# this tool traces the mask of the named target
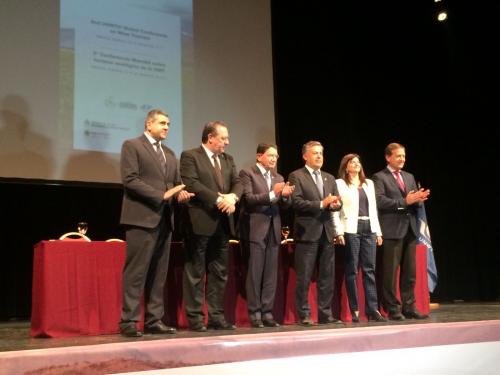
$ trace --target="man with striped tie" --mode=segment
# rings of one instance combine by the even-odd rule
[[[140,301],[144,290],[145,307],[144,326],[145,333],[158,334],[176,333],[175,328],[166,326],[162,321],[164,310],[163,292],[167,274],[171,239],[173,228],[173,205],[176,200],[180,202],[187,200],[194,195],[184,190],[177,193],[175,199],[170,196],[172,191],[167,192],[175,186],[182,187],[176,159],[173,151],[160,143],[167,137],[170,125],[169,114],[159,109],[152,109],[146,116],[144,133],[139,137],[124,141],[121,153],[121,172],[124,191],[120,223],[126,227],[126,258],[122,278],[122,311],[119,325],[121,335],[128,337],[139,337],[143,335],[136,325],[140,318]]]
[[[224,151],[229,142],[229,134],[226,124],[221,121],[211,121],[204,126],[202,134],[202,143],[199,147],[182,152],[180,160],[180,172],[187,189],[197,195],[186,206],[183,229],[185,240],[185,261],[183,279],[183,293],[185,309],[190,330],[202,332],[209,328],[220,330],[231,330],[237,327],[231,323],[226,321],[224,311],[224,296],[227,280],[228,252],[228,243],[230,236],[235,234],[234,227],[234,218],[235,206],[241,195],[242,189],[233,157]],[[205,326],[205,315],[203,309],[204,294],[208,313],[208,324]]]

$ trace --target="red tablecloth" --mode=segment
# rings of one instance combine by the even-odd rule
[[[118,332],[118,323],[120,319],[121,301],[121,273],[125,258],[125,243],[96,241],[92,242],[80,241],[43,241],[34,246],[34,266],[32,290],[32,302],[31,335],[37,337],[60,337],[84,335],[94,335]]]
[[[115,242],[43,241],[35,245],[32,302],[31,335],[35,337],[60,337],[117,333],[121,306],[121,273],[125,257],[125,243]],[[225,305],[226,319],[240,326],[248,326],[245,286],[247,255],[243,254],[239,245],[231,244]],[[274,312],[275,317],[280,323],[293,324],[297,320],[294,303],[294,293],[296,276],[293,264],[293,243],[281,246],[279,258],[278,283]],[[166,316],[165,323],[183,328],[188,324],[183,310],[182,301],[183,243],[173,243],[168,278],[165,288]],[[345,321],[351,321],[345,288],[343,265],[343,248],[338,248],[336,256],[336,285],[333,305],[334,315]],[[417,246],[417,284],[415,290],[418,310],[429,313],[429,294],[427,285],[426,254],[425,246]],[[315,280],[311,286],[309,294],[313,320],[317,320],[316,301],[316,285]],[[360,316],[364,316],[364,295],[361,280],[359,282]]]

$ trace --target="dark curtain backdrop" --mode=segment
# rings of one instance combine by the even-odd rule
[[[328,8],[321,2],[273,1],[272,8],[277,134],[281,151],[280,168],[285,175],[302,165],[300,150],[302,144],[311,139],[320,140],[325,145],[325,169],[337,175],[340,158],[348,152],[360,153],[368,177],[385,166],[384,149],[389,142],[399,142],[406,146],[407,161],[405,169],[413,173],[422,186],[431,188],[432,194],[426,206],[439,276],[439,285],[432,296],[432,300],[500,300],[500,246],[496,237],[498,208],[497,183],[498,137],[493,136],[500,121],[499,110],[500,64],[498,51],[500,3],[491,1],[443,1],[441,5],[428,0],[415,2],[329,2]],[[435,21],[437,6],[446,6],[450,18],[443,25]]]
[[[442,1],[449,9],[449,22],[439,25],[435,20],[436,5],[432,0],[405,2],[370,2],[366,4],[342,1],[306,2],[293,1],[272,1],[273,45],[277,142],[280,148],[279,168],[284,176],[303,165],[300,153],[302,144],[312,139],[321,141],[325,147],[325,170],[336,174],[342,156],[349,152],[360,153],[368,177],[385,166],[383,151],[388,142],[398,141],[407,147],[407,167],[423,186],[433,190],[426,207],[439,275],[438,287],[431,297],[433,301],[472,300],[489,301],[500,300],[500,247],[496,236],[498,228],[497,167],[497,136],[493,136],[499,123],[499,88],[500,80],[498,50],[500,4],[492,1]],[[121,187],[116,185],[60,183],[0,179],[0,249],[3,255],[0,276],[0,320],[29,318],[31,307],[31,282],[33,245],[40,240],[59,237],[62,233],[75,230],[77,221],[86,220],[89,224],[89,236],[97,241],[124,235],[118,224],[122,196]]]

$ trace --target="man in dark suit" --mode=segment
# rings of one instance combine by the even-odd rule
[[[155,109],[147,113],[144,135],[124,142],[121,153],[121,174],[124,191],[120,223],[126,226],[126,258],[122,278],[122,313],[119,325],[121,335],[129,337],[139,337],[143,334],[136,328],[136,322],[140,320],[140,301],[144,289],[145,304],[144,332],[153,334],[176,333],[175,328],[166,326],[162,321],[164,310],[163,290],[167,274],[173,221],[172,199],[168,190],[182,183],[173,151],[160,143],[167,137],[170,124],[169,116],[163,110]],[[179,191],[176,199],[181,202],[193,195],[185,191]]]
[[[224,296],[227,279],[228,243],[231,234],[234,234],[234,217],[235,206],[241,195],[242,189],[233,158],[224,152],[229,142],[228,128],[222,121],[214,121],[206,124],[202,134],[202,143],[200,147],[182,152],[180,160],[180,173],[188,191],[195,193],[195,197],[187,205],[187,220],[184,227],[185,241],[185,262],[183,280],[183,290],[185,309],[190,329],[196,331],[205,331],[203,304],[204,278],[206,273],[205,297],[208,313],[208,327],[216,329],[235,329],[236,327],[225,320],[224,311]]]
[[[390,143],[385,150],[385,156],[387,163],[387,167],[373,175],[380,224],[384,240],[382,258],[382,292],[384,308],[388,312],[390,320],[404,320],[405,318],[424,319],[429,316],[419,313],[415,306],[414,290],[416,279],[416,237],[418,233],[416,218],[416,208],[429,197],[430,191],[418,188],[413,175],[402,170],[405,163],[405,147],[397,143]],[[400,268],[400,288],[401,302],[397,299],[396,292],[397,272]]]
[[[292,195],[292,206],[295,213],[294,228],[295,250],[295,266],[297,275],[296,288],[296,306],[300,324],[307,326],[313,325],[310,315],[310,307],[308,301],[308,294],[310,282],[316,263],[318,263],[318,277],[317,281],[318,299],[318,320],[319,324],[342,323],[333,317],[331,308],[334,288],[334,240],[337,235],[332,211],[338,211],[342,205],[334,176],[330,174],[320,170],[323,164],[323,147],[320,142],[311,141],[303,145],[302,154],[305,163],[305,167],[292,172],[289,177],[290,184],[294,185],[295,189]]]
[[[289,204],[289,198],[294,188],[284,181],[283,177],[275,171],[278,158],[277,146],[265,143],[260,143],[257,148],[256,165],[240,170],[240,177],[243,188],[243,193],[240,210],[239,233],[245,253],[249,253],[248,271],[246,281],[247,303],[251,326],[255,328],[272,327],[280,326],[275,320],[272,313],[277,282],[278,252],[280,244],[281,230],[280,205],[285,206]]]

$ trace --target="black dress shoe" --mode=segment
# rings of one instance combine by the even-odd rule
[[[251,318],[250,323],[253,328],[264,328],[264,325],[262,320],[258,319],[252,319]]]
[[[176,329],[172,327],[166,326],[162,321],[158,321],[151,325],[147,326],[144,327],[144,333],[151,334],[174,334],[176,333]]]
[[[263,325],[266,327],[278,327],[281,325],[272,318],[269,319],[263,319]]]
[[[387,322],[387,319],[382,316],[379,311],[376,311],[368,314],[367,315],[369,321],[382,322]]]
[[[135,325],[130,325],[120,328],[120,334],[125,337],[142,337],[142,332],[138,330],[137,329]]]
[[[308,315],[307,317],[301,318],[299,322],[300,325],[305,326],[313,326],[314,324],[310,317]]]
[[[197,322],[189,325],[189,329],[192,331],[199,332],[203,332],[207,331],[207,327],[201,322]]]
[[[318,324],[324,325],[327,324],[342,324],[342,321],[340,320],[335,319],[335,318],[331,316],[324,319],[320,319],[318,322]]]
[[[416,319],[421,320],[426,319],[430,316],[421,313],[416,310],[413,310],[409,311],[404,311],[403,314],[407,319]]]
[[[218,330],[235,330],[236,328],[236,326],[224,320],[220,320],[222,321],[217,321],[209,322],[207,326],[207,328]]]
[[[397,321],[401,321],[405,320],[405,316],[402,314],[398,312],[396,313],[390,313],[389,316],[389,320]]]

